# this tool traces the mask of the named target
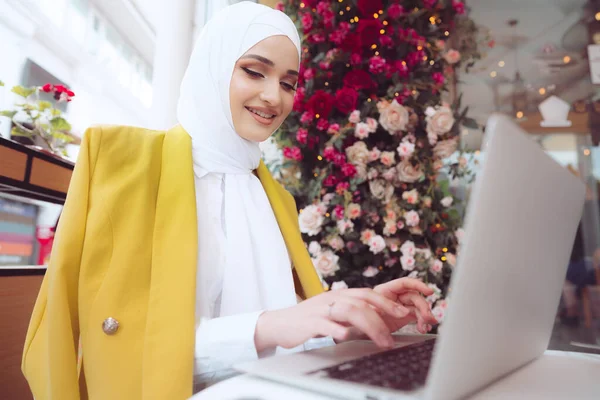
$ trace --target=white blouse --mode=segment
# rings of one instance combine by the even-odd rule
[[[214,383],[232,372],[231,367],[236,363],[256,360],[259,358],[275,354],[275,349],[268,350],[258,355],[254,341],[254,336],[257,320],[264,310],[255,312],[224,317],[219,317],[220,303],[223,278],[223,267],[225,260],[225,227],[223,215],[223,197],[224,175],[217,173],[209,173],[201,177],[195,173],[195,185],[198,222],[198,263],[197,267],[195,320],[196,332],[194,382],[198,385]],[[301,351],[336,344],[331,337],[317,339],[312,339],[291,351]],[[277,349],[277,353],[285,353],[285,349]]]

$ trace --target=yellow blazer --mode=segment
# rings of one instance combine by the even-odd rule
[[[33,311],[22,358],[22,369],[36,400],[107,399],[185,399],[192,395],[195,328],[195,292],[197,252],[197,220],[190,137],[179,125],[168,131],[154,131],[130,127],[91,127],[85,134],[56,237],[52,256]],[[321,293],[323,289],[299,233],[296,206],[292,196],[272,178],[262,161],[256,172],[267,194],[295,267],[296,289],[308,297]],[[112,336],[104,332],[103,323],[110,316],[119,322],[118,330]]]

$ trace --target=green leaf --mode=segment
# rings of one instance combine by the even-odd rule
[[[452,209],[448,211],[448,213],[449,219],[454,222],[459,222],[460,220],[460,216],[459,212],[455,209]]]
[[[39,101],[38,104],[38,109],[41,111],[43,111],[52,107],[52,105],[50,102],[46,101]]]
[[[11,130],[11,136],[30,137],[34,136],[30,133],[19,128],[15,126]]]
[[[36,88],[26,88],[22,86],[14,86],[11,91],[16,94],[22,97],[26,98],[30,96],[31,94],[35,93]]]
[[[0,87],[1,87],[5,86],[4,82],[0,80]]]
[[[61,115],[61,111],[57,109],[52,108],[51,111],[50,110],[52,116],[56,117]]]
[[[473,118],[465,117],[462,122],[463,126],[473,129],[478,129],[479,127],[478,123]]]
[[[449,186],[449,180],[443,180],[439,182],[439,187],[445,197],[450,195]]]
[[[5,111],[0,111],[0,115],[11,118],[12,119],[17,113],[17,111],[13,111],[3,110]]]
[[[69,131],[71,130],[71,126],[64,118],[60,117],[56,117],[51,120],[50,121],[52,128],[55,130]]]

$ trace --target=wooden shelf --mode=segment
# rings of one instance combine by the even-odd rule
[[[28,147],[7,139],[0,137],[0,191],[18,196],[59,204],[64,204],[74,166],[74,163]]]
[[[565,133],[586,135],[590,134],[589,121],[588,112],[580,113],[570,112],[567,119],[573,123],[570,127],[552,127],[552,128],[540,126],[540,123],[543,119],[540,113],[528,114],[522,120],[518,122],[522,129],[531,134],[537,134],[541,135],[548,134]]]

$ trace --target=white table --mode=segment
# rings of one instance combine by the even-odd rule
[[[583,399],[600,400],[600,355],[581,353],[554,351],[546,351],[544,355],[532,363],[520,369],[501,380],[489,386],[470,398],[470,400],[520,399],[534,400]],[[211,399],[228,400],[282,400],[327,400],[331,398],[247,375],[242,375],[218,383],[193,396],[190,400],[207,400]]]

